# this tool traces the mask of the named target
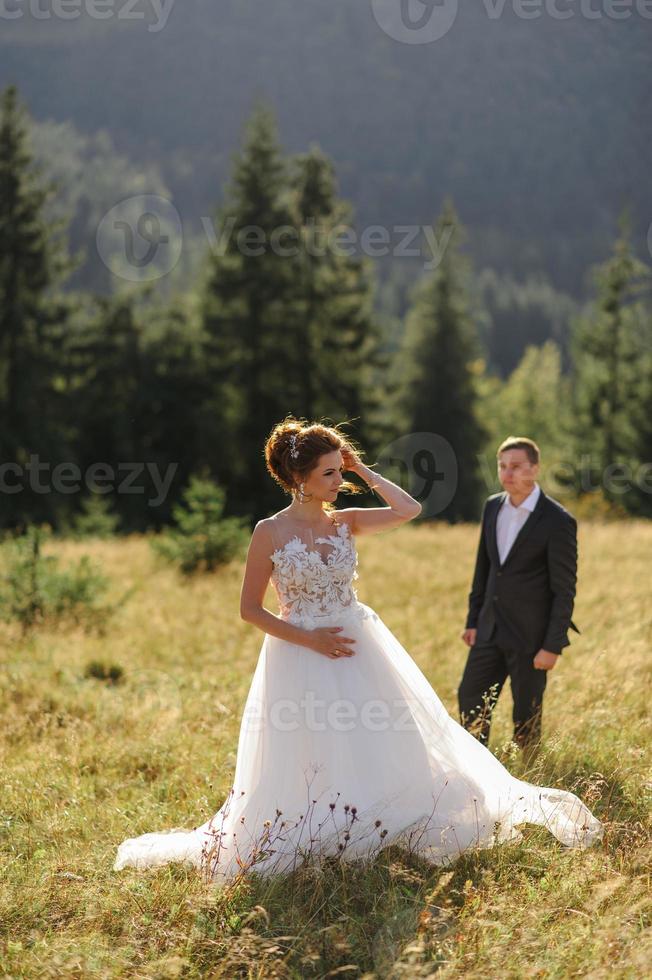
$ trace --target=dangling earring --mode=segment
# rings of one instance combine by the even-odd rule
[[[311,499],[313,495],[305,495],[304,490],[305,484],[302,482],[299,487],[299,503],[303,503],[307,500]]]

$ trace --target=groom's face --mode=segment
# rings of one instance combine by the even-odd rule
[[[540,465],[531,463],[525,450],[521,449],[511,449],[501,452],[498,461],[498,476],[501,484],[505,490],[514,495],[528,494],[532,489],[537,478]]]

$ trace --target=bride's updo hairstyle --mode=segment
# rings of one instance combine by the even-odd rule
[[[319,423],[311,423],[288,416],[284,421],[275,425],[266,441],[264,452],[268,472],[286,493],[291,494],[298,490],[299,484],[307,478],[312,470],[317,466],[321,456],[348,447],[352,449],[361,457],[361,452],[345,434],[340,431],[338,426],[329,426]],[[351,493],[363,492],[362,487],[344,480],[339,490]],[[336,509],[332,503],[324,502],[324,509],[331,510]],[[291,454],[294,446],[297,456],[293,458]]]

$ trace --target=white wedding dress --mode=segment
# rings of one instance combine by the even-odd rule
[[[527,822],[545,826],[567,847],[586,847],[602,837],[602,826],[575,794],[564,790],[539,787],[513,777],[493,755],[449,715],[421,670],[373,609],[359,601],[352,583],[357,577],[357,556],[353,537],[343,518],[321,537],[285,516],[270,518],[274,539],[272,582],[278,596],[281,617],[302,627],[343,626],[342,635],[355,638],[354,656],[331,659],[303,646],[265,635],[241,722],[234,782],[221,808],[210,820],[194,829],[144,834],[120,843],[113,869],[154,867],[173,861],[188,861],[216,882],[230,880],[251,870],[262,875],[285,872],[320,855],[367,859],[392,842],[436,864],[445,864],[469,848],[484,847],[520,837],[518,825]],[[388,557],[386,571],[391,577],[405,574]]]

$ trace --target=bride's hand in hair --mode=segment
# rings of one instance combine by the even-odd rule
[[[342,458],[344,469],[353,472],[355,472],[356,467],[362,466],[362,462],[354,449],[349,444],[345,444],[341,449]]]

